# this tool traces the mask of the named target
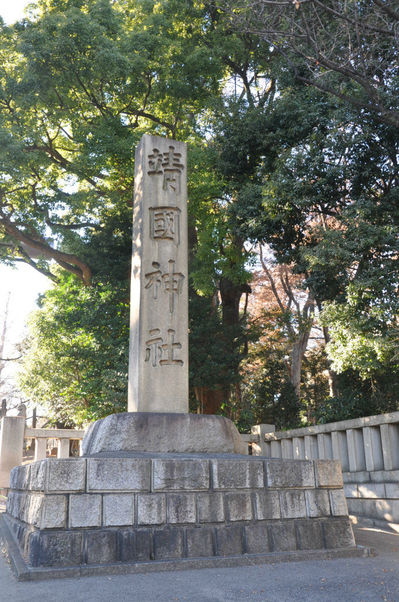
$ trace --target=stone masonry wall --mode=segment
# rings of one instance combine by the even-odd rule
[[[258,458],[217,457],[209,459],[195,457],[173,458],[127,457],[123,458],[93,457],[74,459],[50,459],[15,468],[11,475],[11,488],[7,505],[7,521],[28,564],[35,566],[55,566],[132,561],[140,561],[207,556],[223,556],[312,549],[326,549],[352,547],[354,543],[346,507],[339,461],[296,461],[266,460]]]

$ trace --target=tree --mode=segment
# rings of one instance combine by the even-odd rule
[[[292,73],[298,82],[315,87],[343,101],[365,115],[371,115],[380,122],[390,126],[399,127],[399,107],[397,102],[398,78],[398,42],[397,29],[399,21],[399,13],[396,0],[372,0],[368,2],[353,0],[344,2],[313,0],[257,0],[249,2],[238,0],[224,0],[220,5],[231,17],[235,29],[255,35],[282,56],[287,69]]]

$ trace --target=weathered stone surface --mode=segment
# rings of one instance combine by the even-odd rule
[[[316,489],[305,491],[305,495],[307,515],[312,518],[321,517],[330,515],[330,505],[328,491],[326,490],[321,490]]]
[[[151,543],[151,531],[147,529],[119,529],[117,534],[118,554],[119,560],[123,562],[142,561],[148,561],[154,558],[153,557]]]
[[[254,491],[255,513],[255,517],[257,520],[278,519],[280,518],[280,506],[279,495],[277,491],[262,490],[264,491]]]
[[[198,515],[198,519],[200,523],[210,523],[223,522],[225,518],[224,511],[223,494],[218,492],[212,493],[200,493],[197,495]]]
[[[10,485],[10,471],[16,466],[22,464],[22,454],[24,438],[25,424],[25,417],[5,416],[0,419],[0,488],[8,488]]]
[[[15,489],[26,490],[29,486],[30,473],[31,465],[25,465],[23,466],[16,466],[11,470],[9,479],[10,488]]]
[[[367,473],[367,478],[363,482],[369,481],[376,482],[399,482],[399,470],[384,470],[382,471],[375,471]],[[354,480],[351,481],[349,477],[348,480],[344,480],[347,482],[359,482]],[[348,473],[351,477],[354,473]]]
[[[158,525],[166,522],[166,499],[165,494],[158,493],[160,494],[138,494],[137,499],[137,519],[139,525]]]
[[[134,522],[134,498],[133,494],[105,494],[103,497],[103,526],[119,526],[132,525]]]
[[[344,489],[345,497],[348,498],[357,498],[359,497],[358,486],[357,484],[349,483],[348,484],[344,484]]]
[[[188,412],[188,276],[187,185],[187,163],[185,143],[145,134],[136,149],[134,188],[132,273],[131,284],[129,366],[128,409],[135,412]]]
[[[281,518],[306,518],[306,508],[304,491],[293,490],[291,491],[280,491],[280,498]]]
[[[263,461],[235,460],[225,460],[219,459],[211,461],[211,467],[214,489],[231,489],[254,488],[263,488],[264,484]]]
[[[314,463],[315,463],[316,485],[318,487],[343,487],[343,483],[341,467],[339,460],[315,460]]]
[[[331,510],[333,516],[348,516],[348,511],[345,497],[344,492],[341,488],[341,490],[333,490],[329,491]]]
[[[315,486],[313,462],[309,461],[295,460],[266,460],[265,462],[267,478],[267,485],[270,487],[285,487],[290,488],[313,487]]]
[[[358,492],[358,497],[367,498],[385,498],[385,485],[382,483],[365,483],[363,484],[359,484],[357,488]],[[399,485],[398,488],[399,490]],[[389,497],[391,496],[386,496]]]
[[[87,494],[72,494],[70,497],[69,512],[69,527],[94,527],[101,526],[101,495]]]
[[[44,499],[42,494],[29,493],[24,494],[25,500],[23,504],[23,520],[27,523],[40,528],[41,520],[41,516]]]
[[[87,561],[88,564],[114,562],[118,561],[117,548],[117,542],[116,531],[112,530],[88,530],[85,534]]]
[[[53,458],[42,461],[47,463],[47,477],[46,492],[72,492],[83,491],[85,490],[86,468],[86,460],[81,458],[61,459],[54,459]]]
[[[131,562],[136,560],[136,535],[134,529],[119,529],[117,535],[118,557],[121,562]]]
[[[154,530],[154,556],[156,560],[165,559],[182,558],[184,549],[183,546],[183,532],[181,528],[173,527],[166,527],[168,528]]]
[[[66,528],[67,508],[67,499],[66,495],[48,495],[44,497],[40,524],[40,528],[45,529],[62,528]]]
[[[188,557],[202,557],[213,556],[215,552],[215,545],[213,529],[207,527],[197,528],[199,527],[187,528],[187,553]]]
[[[225,417],[213,415],[159,413],[149,412],[130,412],[111,415],[94,423],[88,430],[82,445],[83,455],[88,456],[99,453],[112,452],[138,452],[215,453],[229,453],[246,454],[247,450],[235,425]]]
[[[81,532],[61,531],[38,532],[30,534],[29,549],[29,564],[34,567],[70,566],[79,565],[82,561],[83,538]]]
[[[155,459],[153,462],[153,491],[182,490],[200,490],[209,488],[209,461],[196,459],[172,459],[168,460],[164,459]]]
[[[269,531],[271,550],[275,552],[291,551],[297,548],[295,529],[294,521],[286,521],[273,523],[269,526]]]
[[[269,537],[267,525],[263,523],[258,524],[254,524],[248,525],[244,527],[245,532],[246,550],[247,553],[252,554],[266,553],[270,551]]]
[[[331,519],[323,522],[323,529],[325,540],[326,549],[331,549],[351,547],[355,545],[352,528],[349,519],[337,519],[333,520]]]
[[[356,472],[346,472],[342,475],[344,484],[345,483],[365,483],[370,481],[370,473],[366,471],[360,471]],[[379,471],[380,473],[384,471]],[[377,479],[372,479],[375,480],[379,480]],[[374,475],[377,473],[373,473]]]
[[[399,498],[399,483],[387,483],[385,484],[386,496],[388,498]]]
[[[104,457],[100,458],[89,458],[87,469],[88,474],[87,481],[87,491],[150,491],[151,460],[140,458],[109,458]]]
[[[29,480],[29,489],[35,491],[44,491],[46,484],[46,474],[48,463],[45,459],[41,461],[34,462],[30,465]]]
[[[324,543],[321,525],[319,521],[305,520],[303,521],[299,520],[295,521],[298,549],[305,550],[324,549]]]
[[[195,494],[185,493],[167,494],[167,523],[192,523],[196,522],[196,499]]]
[[[248,521],[252,519],[252,509],[251,492],[241,492],[239,493],[225,493],[225,499],[227,519],[230,521]]]
[[[229,556],[243,553],[243,526],[236,524],[238,525],[232,525],[225,527],[216,528],[217,553],[221,556]]]

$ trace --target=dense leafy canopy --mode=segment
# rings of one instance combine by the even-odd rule
[[[272,421],[281,426],[394,409],[399,368],[398,333],[398,199],[397,48],[388,44],[393,28],[386,20],[391,2],[339,3],[339,13],[334,19],[332,3],[265,2],[263,15],[246,10],[248,3],[169,0],[39,0],[29,18],[9,28],[1,24],[0,111],[0,260],[10,263],[25,261],[55,281],[32,320],[31,338],[25,342],[22,383],[27,395],[44,404],[65,423],[80,424],[126,407],[130,237],[135,145],[146,131],[189,142],[190,339],[190,376],[193,410],[228,413],[244,428],[256,421]],[[287,32],[314,31],[318,17],[324,28],[295,45]],[[364,15],[356,44],[348,34],[348,18],[359,22],[360,4]],[[265,33],[268,22],[279,26],[272,38]],[[253,270],[263,267],[263,280],[253,279]],[[332,66],[329,40],[334,42],[336,61]],[[383,29],[380,36],[371,36],[377,26]]]

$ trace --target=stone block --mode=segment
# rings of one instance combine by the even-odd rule
[[[297,549],[297,545],[294,521],[285,521],[283,522],[278,522],[270,524],[269,528],[269,532],[271,551],[276,552],[292,551]]]
[[[181,558],[184,556],[184,552],[183,529],[176,527],[167,527],[163,529],[155,529],[153,537],[154,543],[154,556],[155,560]]]
[[[303,550],[315,550],[324,548],[324,542],[321,524],[319,521],[305,520],[303,521],[299,520],[295,522],[298,549]]]
[[[318,487],[329,487],[327,488],[336,487],[343,487],[343,483],[341,467],[339,460],[315,460],[314,465],[315,463],[316,485]]]
[[[343,489],[333,490],[329,491],[330,502],[331,508],[331,512],[333,516],[348,516],[348,512],[346,500],[345,495]]]
[[[117,537],[117,532],[113,530],[90,530],[85,532],[86,552],[87,556],[86,558],[87,564],[102,564],[111,562],[115,562],[118,560]]]
[[[40,529],[66,528],[67,509],[67,495],[46,495],[43,500],[42,515],[41,514]]]
[[[243,553],[243,527],[240,525],[231,525],[227,526],[216,528],[217,555],[221,556],[226,556],[239,555]]]
[[[346,498],[355,498],[359,497],[358,486],[357,484],[349,483],[345,483],[344,486],[344,491]]]
[[[215,555],[215,541],[213,529],[208,527],[194,527],[192,528],[188,528],[186,532],[187,540],[187,553],[188,557],[210,557]]]
[[[280,518],[280,506],[279,495],[277,491],[262,490],[264,491],[254,491],[255,516],[257,520],[278,519]]]
[[[151,534],[150,530],[146,529],[131,529],[119,529],[117,533],[118,555],[119,560],[123,562],[148,561],[153,559],[152,549]]]
[[[167,523],[196,523],[196,498],[195,494],[187,493],[175,494],[167,494]]]
[[[42,532],[38,531],[30,534],[29,543],[29,552],[28,563],[33,567],[44,566],[42,567],[70,566],[79,565],[82,561],[83,540],[82,533],[78,532],[64,531],[54,531]]]
[[[292,460],[286,460],[282,461],[276,460],[267,460],[265,463],[268,487],[287,487],[292,488],[311,487],[315,486],[313,463],[312,461]]]
[[[35,462],[30,465],[29,489],[35,491],[44,491],[46,484],[46,474],[48,463],[46,460],[42,461]]]
[[[381,471],[376,471],[368,473],[369,477],[367,480],[375,482],[399,482],[399,470],[385,470]]]
[[[182,490],[196,490],[209,489],[209,461],[197,459],[173,459],[169,460],[163,459],[155,459],[153,462],[153,491]]]
[[[93,423],[93,427],[89,428],[84,438],[82,446],[83,455],[88,456],[102,452],[136,452],[177,453],[223,453],[246,454],[247,450],[242,438],[233,422],[225,417],[213,415],[208,415],[149,411],[141,412],[132,412],[113,414]],[[169,408],[171,399],[169,389],[167,389]]]
[[[260,460],[243,460],[239,459],[229,460],[219,459],[211,461],[211,466],[213,485],[214,489],[231,489],[254,488],[264,488],[264,483],[263,462]]]
[[[330,549],[349,548],[355,545],[352,528],[349,519],[329,519],[322,524],[325,541],[325,548]]]
[[[355,428],[353,429],[346,429],[346,433],[348,448],[349,466],[350,472],[358,471],[362,471],[366,470],[366,461],[365,456],[363,434],[362,429]]]
[[[86,460],[81,458],[61,459],[54,459],[53,458],[43,461],[48,463],[47,470],[47,477],[46,492],[72,492],[85,491],[86,467]]]
[[[41,521],[41,517],[44,500],[44,496],[39,493],[25,494],[24,515],[23,520],[29,524],[34,525],[32,526],[40,527]]]
[[[211,523],[222,522],[225,520],[223,500],[223,494],[218,492],[214,492],[212,493],[200,493],[197,495],[198,519],[200,523]]]
[[[80,527],[94,527],[101,526],[101,508],[102,504],[101,495],[91,494],[70,494],[69,515],[69,526],[73,528]]]
[[[226,516],[227,520],[232,521],[248,521],[252,519],[252,507],[251,492],[241,492],[239,493],[225,493]]]
[[[321,490],[316,489],[305,491],[305,496],[307,516],[313,518],[321,517],[330,515],[330,505],[328,491],[326,490]]]
[[[113,458],[103,457],[101,458],[88,458],[88,470],[87,491],[150,491],[150,483],[151,460],[140,458]]]
[[[10,488],[15,489],[24,490],[29,488],[30,473],[31,465],[26,465],[22,466],[16,466],[11,470],[10,475]]]
[[[258,554],[270,552],[270,548],[268,530],[266,523],[259,523],[255,524],[248,525],[244,527],[246,547],[246,553],[251,554]]]
[[[133,525],[134,521],[134,498],[133,494],[104,494],[103,499],[103,526],[122,526]]]
[[[342,475],[344,484],[345,483],[363,483],[371,481],[370,477],[370,473],[367,471],[358,471],[356,472],[346,472]]]
[[[306,508],[304,491],[298,490],[291,490],[287,491],[280,491],[280,498],[281,518],[306,518]]]
[[[385,498],[385,487],[383,483],[365,483],[358,485],[358,497],[365,498]]]
[[[166,522],[166,499],[165,494],[137,494],[137,520],[139,525],[159,525]]]
[[[399,498],[399,483],[387,483],[385,484],[386,496],[388,498]]]

